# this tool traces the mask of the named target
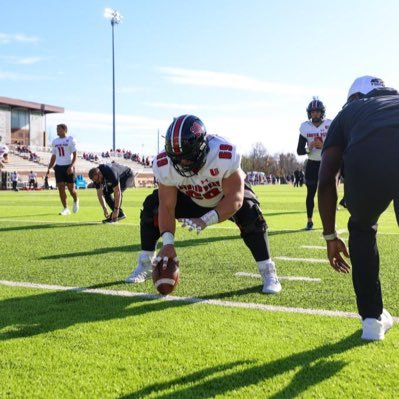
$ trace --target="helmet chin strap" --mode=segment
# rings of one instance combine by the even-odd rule
[[[313,118],[311,119],[312,123],[321,123],[322,122],[322,118]]]

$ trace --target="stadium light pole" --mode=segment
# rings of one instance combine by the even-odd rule
[[[112,31],[112,91],[113,105],[113,109],[112,113],[113,115],[113,150],[114,152],[116,147],[115,143],[116,139],[115,134],[115,68],[114,45],[114,28],[115,24],[119,24],[123,17],[118,11],[107,7],[104,11],[104,17],[109,18],[111,23]]]

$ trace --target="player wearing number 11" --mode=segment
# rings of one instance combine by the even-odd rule
[[[241,157],[237,152],[236,146],[219,136],[207,135],[205,127],[200,119],[192,115],[183,115],[174,119],[167,131],[165,141],[165,150],[158,155],[153,164],[153,171],[160,187],[145,199],[141,213],[141,249],[138,266],[125,281],[129,283],[140,283],[151,277],[152,263],[160,258],[174,259],[177,257],[174,243],[174,236],[177,219],[191,231],[199,233],[210,225],[222,222],[228,219],[234,222],[239,227],[242,238],[254,257],[263,280],[263,293],[275,294],[281,291],[281,286],[277,277],[275,265],[271,259],[267,236],[267,225],[260,208],[258,199],[249,186],[243,182],[245,175],[241,168]],[[155,259],[156,243],[161,236],[164,244]],[[218,266],[217,253],[214,257],[214,267]],[[249,270],[248,266],[243,265],[244,269]],[[199,260],[205,255],[198,255]]]
[[[50,169],[54,166],[56,182],[63,208],[63,210],[58,214],[65,216],[70,214],[67,204],[66,185],[74,201],[73,208],[74,213],[78,212],[79,208],[79,202],[74,182],[75,180],[74,167],[77,155],[76,145],[76,141],[70,136],[67,137],[67,125],[63,124],[59,124],[57,127],[57,132],[58,138],[54,139],[52,143],[52,155],[48,166],[48,170],[45,176],[48,176]]]

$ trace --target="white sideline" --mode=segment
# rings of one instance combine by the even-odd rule
[[[281,312],[303,314],[337,317],[354,318],[359,318],[358,314],[350,312],[315,309],[309,309],[270,305],[250,303],[216,300],[204,299],[192,297],[184,297],[166,296],[151,294],[126,291],[109,290],[80,287],[73,287],[23,282],[17,282],[2,280],[0,280],[0,285],[41,289],[45,290],[68,291],[83,293],[96,294],[126,297],[138,297],[150,299],[161,299],[169,301],[179,301],[197,304],[205,304],[224,307],[239,308],[253,309],[265,311]],[[399,322],[399,318],[394,317],[395,322]]]
[[[295,258],[283,256],[275,256],[274,259],[284,260],[289,261],[298,261],[314,263],[328,263],[330,262],[326,259],[322,259],[306,258]]]
[[[277,277],[281,280],[298,281],[321,282],[320,281],[322,280],[319,278],[315,278],[300,276],[279,276]],[[260,274],[243,272],[238,272],[234,275],[241,277],[245,277],[262,278]]]
[[[303,245],[299,247],[302,247],[300,248],[311,249],[320,249],[325,250],[326,248],[326,246],[309,245]]]

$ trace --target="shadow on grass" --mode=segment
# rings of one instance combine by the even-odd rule
[[[191,303],[176,301],[159,301],[157,297],[127,297],[80,293],[73,290],[57,291],[24,297],[11,298],[0,301],[0,341],[28,337],[64,329],[77,324],[84,324],[92,322],[120,319],[155,312],[174,307],[186,306]],[[118,281],[94,286],[89,288],[98,288],[116,284]]]
[[[343,340],[280,358],[271,362],[259,365],[253,365],[253,361],[229,363],[211,368],[207,368],[185,376],[159,384],[155,383],[133,393],[120,397],[120,399],[136,399],[143,398],[149,395],[158,399],[183,399],[187,398],[206,399],[231,393],[251,385],[268,384],[263,391],[265,397],[276,399],[293,398],[305,392],[311,387],[331,378],[343,369],[347,363],[341,360],[333,360],[329,358],[359,346],[368,345],[359,339],[359,331],[343,339]],[[275,385],[273,379],[287,372],[292,372],[299,369],[286,386],[277,393],[273,393]],[[172,393],[162,392],[170,389],[171,386],[175,389]],[[228,371],[227,375],[215,375],[223,371]]]
[[[359,337],[359,330],[350,336],[338,342],[323,345],[317,348],[286,356],[261,365],[252,360],[232,362],[204,369],[166,382],[151,384],[140,390],[124,396],[127,399],[136,399],[157,393],[155,397],[160,399],[193,398],[200,399],[211,398],[236,391],[252,385],[268,384],[262,392],[269,392],[267,397],[280,399],[297,396],[319,383],[332,377],[346,366],[345,362],[330,359],[335,355],[365,344]],[[0,341],[26,338],[68,328],[75,325],[133,317],[190,305],[193,302],[173,301],[160,301],[155,298],[138,298],[79,293],[75,291],[55,292],[7,299],[0,301]],[[273,389],[273,379],[285,373],[297,371],[295,375],[283,389],[276,393]],[[102,288],[121,283],[120,280],[96,285],[89,288]],[[172,393],[163,391],[168,391],[172,385],[174,389]],[[220,298],[220,294],[213,297]]]
[[[0,232],[6,233],[11,231],[38,230],[43,230],[59,228],[65,229],[66,228],[73,228],[85,226],[89,226],[91,227],[96,226],[96,223],[91,222],[71,223],[67,223],[57,222],[55,223],[46,223],[34,225],[29,224],[28,226],[20,226],[4,227],[0,227]],[[21,223],[25,223],[23,220]]]

